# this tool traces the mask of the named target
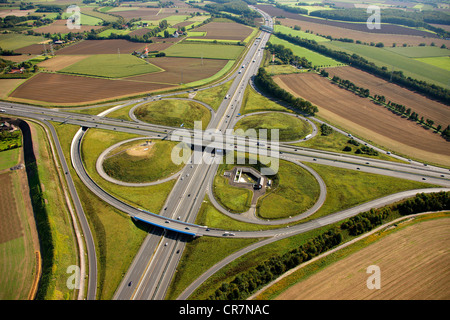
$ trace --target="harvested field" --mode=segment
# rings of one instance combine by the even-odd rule
[[[64,19],[60,20],[55,20],[52,24],[34,29],[34,32],[43,34],[48,33],[66,33],[70,32],[77,33],[82,33],[86,31],[88,31],[88,32],[92,29],[98,29],[103,27],[101,26],[82,25],[81,24],[80,29],[74,29],[72,30],[68,28],[66,24],[67,20]]]
[[[151,63],[165,70],[165,72],[131,77],[127,78],[127,80],[132,80],[141,82],[151,82],[166,83],[176,85],[182,82],[187,83],[207,78],[212,76],[221,70],[227,64],[227,60],[204,59],[192,58],[160,57],[158,58],[154,58],[147,60]]]
[[[10,98],[31,100],[55,104],[70,105],[104,100],[127,96],[140,94],[148,92],[171,88],[172,85],[167,84],[140,82],[121,80],[111,80],[58,74],[40,73],[35,76],[17,88],[10,96]]]
[[[422,43],[429,45],[433,42],[439,47],[443,44],[450,48],[450,40],[431,38],[421,36],[392,34],[373,33],[365,31],[360,31],[337,27],[315,22],[309,22],[286,18],[287,19],[278,19],[282,24],[291,27],[296,25],[301,26],[302,30],[311,30],[315,34],[330,36],[334,38],[348,38],[361,41],[363,43],[376,43],[381,42],[386,46],[392,46],[394,42],[398,45],[402,45],[405,43],[412,46],[417,46]]]
[[[198,28],[193,29],[189,31],[196,31],[207,32],[206,36],[200,37],[190,37],[193,39],[199,38],[204,39],[230,40],[236,40],[243,41],[252,33],[252,29],[244,25],[236,23],[220,22],[211,22]]]
[[[17,209],[16,199],[14,195],[13,188],[12,173],[8,172],[0,175],[0,184],[2,187],[2,192],[0,192],[0,203],[1,207],[0,214],[0,244],[23,236],[23,231],[18,214]]]
[[[26,54],[35,55],[39,55],[45,52],[46,49],[48,53],[50,50],[50,46],[47,44],[34,44],[15,50],[15,52],[20,53],[23,55]]]
[[[356,85],[370,90],[370,94],[373,96],[376,94],[385,96],[386,100],[405,105],[408,108],[410,108],[425,119],[430,119],[434,120],[436,124],[440,124],[445,128],[450,122],[450,107],[436,101],[427,98],[417,93],[391,83],[365,72],[349,66],[345,67],[333,68],[326,68],[330,78],[336,75],[342,79],[348,80],[352,82]]]
[[[56,52],[57,55],[77,55],[100,54],[117,54],[120,49],[120,53],[126,54],[130,54],[134,51],[139,51],[145,47],[145,43],[141,43],[133,42],[121,39],[113,39],[109,40],[85,40],[69,46],[65,47],[61,49]]]
[[[41,68],[45,68],[46,70],[55,72],[67,67],[84,59],[88,57],[88,55],[59,55],[44,61],[41,62],[37,65]]]
[[[128,21],[132,19],[137,19],[141,18],[143,21],[150,20],[157,20],[165,18],[173,14],[171,13],[159,13],[161,9],[162,8],[140,8],[136,10],[134,10],[114,11],[113,13],[122,17],[126,20]]]
[[[319,116],[333,124],[346,129],[355,135],[378,144],[398,153],[407,155],[414,158],[445,165],[450,165],[450,152],[449,143],[439,136],[415,123],[397,116],[387,109],[372,102],[366,98],[359,97],[352,93],[333,84],[327,79],[313,73],[303,74],[277,75],[273,78],[280,86],[295,95],[304,98],[319,107]]]
[[[324,24],[329,26],[353,30],[369,33],[388,34],[412,35],[417,36],[437,38],[435,34],[428,32],[400,26],[391,24],[383,24],[381,29],[375,29],[369,30],[365,23],[353,23],[330,20],[320,19],[288,12],[284,10],[274,7],[270,5],[256,5],[254,6],[266,12],[273,17],[276,16],[283,16],[287,18],[294,19],[303,22],[308,22]]]
[[[450,239],[450,219],[444,218],[435,220],[424,221],[395,232],[329,266],[301,282],[294,285],[276,298],[280,300],[298,300],[305,299],[320,300],[324,299],[355,300],[396,300],[450,300],[450,258],[448,246]],[[381,278],[381,288],[368,290],[366,282],[370,275],[366,271],[369,265],[376,265],[380,268]]]

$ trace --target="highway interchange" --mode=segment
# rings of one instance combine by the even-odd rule
[[[154,139],[172,139],[177,141],[181,133],[177,130],[178,137],[174,138],[174,128],[135,121],[126,121],[105,117],[108,113],[135,103],[144,103],[154,99],[166,99],[181,92],[177,92],[156,97],[132,100],[107,110],[96,116],[72,113],[67,111],[6,102],[2,102],[1,107],[7,114],[40,121],[49,127],[81,225],[85,239],[89,265],[87,299],[95,299],[97,275],[95,250],[94,242],[75,188],[55,130],[49,121],[79,125],[80,129],[72,140],[70,161],[81,181],[96,195],[109,204],[136,219],[148,223],[153,226],[114,295],[115,300],[163,300],[185,247],[186,241],[194,236],[204,236],[229,237],[228,231],[196,225],[194,221],[206,194],[211,195],[211,185],[220,164],[191,161],[202,151],[192,153],[191,160],[179,173],[177,180],[160,213],[151,213],[122,202],[99,187],[86,171],[82,162],[81,145],[86,131],[90,128],[96,128],[137,134]],[[287,143],[273,144],[269,141],[264,142],[282,159],[296,163],[311,162],[429,183],[442,186],[438,188],[408,191],[378,199],[359,206],[304,223],[261,231],[232,231],[235,237],[266,238],[230,256],[209,270],[192,284],[178,299],[186,299],[193,290],[215,272],[234,259],[250,251],[274,241],[336,222],[374,207],[379,207],[411,196],[419,192],[434,192],[442,190],[450,191],[450,173],[448,169],[425,165],[406,159],[404,163],[372,159],[293,146]],[[239,113],[245,89],[257,71],[263,56],[261,52],[270,36],[269,32],[261,32],[260,36],[249,48],[237,69],[228,77],[216,85],[234,79],[228,92],[229,98],[225,98],[216,112],[211,111],[212,117],[207,129],[228,137],[227,130],[231,130],[240,117]],[[325,199],[326,189],[321,188],[321,198],[313,209],[294,218],[281,221],[266,221],[236,217],[244,222],[277,225],[296,221],[314,213]],[[258,141],[254,139],[237,138],[233,136],[234,145],[224,146],[234,151],[249,151]],[[196,130],[184,130],[181,134],[181,138],[191,138]],[[267,26],[272,26],[272,19],[265,13],[258,10],[263,15]],[[203,90],[211,87],[198,89]]]

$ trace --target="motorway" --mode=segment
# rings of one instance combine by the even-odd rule
[[[226,231],[195,225],[194,221],[206,194],[210,188],[219,164],[195,161],[204,154],[196,143],[189,162],[179,173],[179,177],[160,213],[151,213],[124,203],[101,189],[89,176],[84,168],[81,153],[81,146],[85,132],[90,128],[96,128],[137,134],[154,139],[174,139],[174,128],[133,121],[126,121],[105,117],[108,113],[131,104],[147,102],[149,98],[134,100],[110,109],[96,116],[79,114],[53,109],[37,107],[14,103],[3,102],[2,107],[8,114],[37,120],[45,123],[50,129],[67,178],[71,195],[74,200],[78,214],[84,217],[81,204],[78,198],[54,128],[48,121],[74,124],[81,127],[73,139],[71,147],[71,163],[83,183],[95,194],[109,204],[138,220],[146,222],[153,226],[115,294],[114,299],[163,299],[187,242],[194,236],[206,235],[220,237],[227,236]],[[450,190],[450,173],[448,169],[409,162],[403,163],[371,159],[293,146],[286,143],[275,144],[270,141],[264,141],[281,159],[296,162],[311,162],[436,184],[444,188],[419,190],[425,192],[435,192],[441,190]],[[232,129],[238,117],[245,90],[252,77],[256,74],[262,58],[261,53],[271,34],[263,32],[258,40],[250,46],[239,68],[229,77],[220,83],[234,79],[228,93],[230,98],[224,99],[217,111],[213,113],[207,132],[214,130],[227,138],[227,130]],[[374,207],[381,206],[410,196],[420,191],[409,191],[386,197],[312,221],[292,226],[260,231],[233,231],[236,237],[261,238],[268,238],[244,250],[251,250],[270,242],[332,223]],[[80,218],[86,238],[89,263],[89,284],[88,299],[95,298],[96,279],[95,250],[88,226]],[[254,139],[232,136],[234,143],[225,147],[235,151],[249,152],[258,141]],[[177,130],[177,138],[190,138],[195,134],[195,130]],[[248,222],[276,225],[295,221],[257,221],[253,220]],[[271,26],[272,21],[268,15],[260,11],[265,18],[267,26]],[[168,94],[158,98],[169,98],[172,94]],[[222,262],[230,261],[235,256],[231,256]]]

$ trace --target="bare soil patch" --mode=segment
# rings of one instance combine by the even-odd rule
[[[82,103],[92,102],[139,94],[171,88],[173,86],[169,84],[152,83],[121,80],[113,80],[66,75],[59,74],[39,73],[17,88],[10,96],[11,98],[22,99],[67,105],[72,105]]]
[[[200,37],[190,37],[193,39],[199,38],[204,39],[230,40],[236,40],[243,41],[252,33],[252,29],[248,27],[241,24],[236,23],[220,22],[211,22],[198,28],[191,30],[194,31],[198,31],[207,32],[206,36]]]
[[[387,101],[391,101],[397,103],[402,104],[416,112],[425,119],[431,119],[435,121],[435,124],[440,124],[445,128],[450,122],[450,107],[436,101],[429,99],[424,96],[392,83],[386,81],[368,73],[349,66],[344,67],[328,68],[326,70],[331,78],[336,75],[342,79],[348,80],[352,82],[357,86],[369,89],[372,96],[376,94],[385,96]]]
[[[87,55],[59,55],[52,58],[39,63],[38,65],[39,67],[47,69],[49,71],[58,71],[73,64],[82,60],[89,56]]]
[[[448,300],[450,296],[450,252],[448,246],[450,239],[450,219],[443,218],[418,223],[393,233],[349,256],[336,262],[305,280],[293,286],[276,298],[280,300],[291,300],[310,299],[315,300],[330,299],[349,300],[353,299],[406,300]],[[376,265],[380,268],[381,276],[381,289],[368,290],[366,282],[370,274],[365,273],[369,265]]]
[[[56,52],[57,55],[77,55],[100,54],[119,54],[117,53],[129,54],[135,51],[139,51],[145,47],[145,43],[141,43],[133,42],[121,39],[112,39],[110,40],[85,40],[69,46],[65,47],[61,49]]]
[[[319,107],[319,116],[334,124],[344,128],[359,136],[397,152],[427,161],[450,165],[450,152],[449,143],[438,135],[409,120],[400,117],[383,107],[375,104],[366,98],[362,98],[333,84],[327,79],[312,73],[306,74],[295,74],[274,76],[274,80],[283,88],[290,92],[307,100]]]

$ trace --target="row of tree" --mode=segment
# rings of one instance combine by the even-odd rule
[[[273,54],[285,64],[289,64],[293,65],[297,67],[310,68],[312,68],[312,64],[306,58],[297,56],[293,53],[292,49],[284,47],[283,45],[275,44],[270,43],[272,42],[268,42],[266,48],[271,54]]]
[[[345,221],[338,227],[334,227],[299,246],[281,255],[275,255],[261,262],[256,266],[240,273],[229,282],[225,282],[208,298],[212,300],[240,300],[245,299],[258,289],[272,281],[285,272],[314,257],[341,244],[346,233],[352,236],[356,236],[369,231],[385,222],[396,213],[403,215],[408,215],[423,212],[433,211],[450,210],[450,192],[438,192],[440,193],[418,194],[412,198],[398,204],[376,209],[372,209],[368,211],[357,215]]]
[[[348,90],[352,91],[363,97],[367,97],[366,98],[370,96],[370,90],[356,85],[352,82],[348,80],[339,78],[338,76],[333,76],[332,81],[345,88]]]
[[[377,94],[373,96],[373,100],[379,103],[384,105],[396,114],[400,116],[406,116],[410,120],[418,122],[425,127],[433,128],[434,120],[430,119],[424,119],[422,116],[419,120],[419,114],[415,112],[403,105],[390,101],[386,102],[385,96]],[[336,83],[342,87],[355,93],[361,96],[366,98],[370,97],[370,91],[371,90],[356,86],[353,82],[343,79],[335,75],[332,79],[333,82]],[[329,73],[322,69],[320,73],[323,77],[328,77]],[[442,130],[442,125],[438,125],[435,129],[438,133]],[[449,138],[445,135],[443,135],[444,138]]]
[[[296,110],[300,112],[308,114],[313,115],[318,112],[318,108],[310,103],[310,102],[294,96],[292,94],[281,88],[275,83],[270,75],[263,68],[259,68],[259,69],[254,81],[257,86],[263,91],[277,99],[278,99],[287,103]]]
[[[405,77],[403,73],[400,71],[389,72],[386,67],[379,67],[373,63],[356,54],[351,54],[344,52],[331,49],[319,44],[313,40],[303,39],[297,36],[287,35],[276,31],[275,35],[280,38],[289,42],[306,48],[319,53],[367,72],[386,80],[391,81],[409,89],[417,91],[429,97],[440,101],[450,106],[450,90],[446,89],[445,88],[409,77]]]

